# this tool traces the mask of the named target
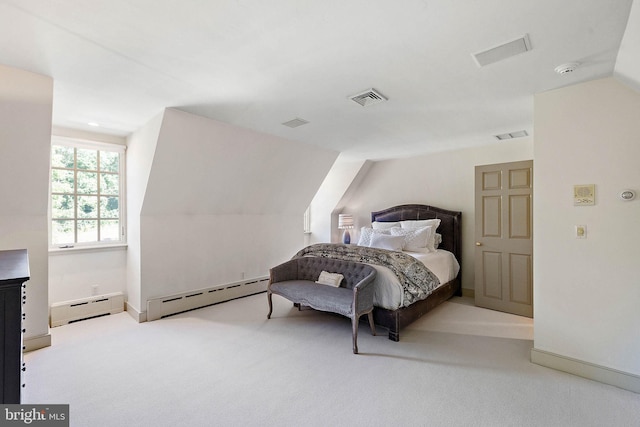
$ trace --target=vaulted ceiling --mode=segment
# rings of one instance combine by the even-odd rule
[[[54,125],[120,135],[130,134],[168,106],[258,131],[335,150],[352,159],[384,159],[501,142],[494,135],[524,130],[533,133],[533,94],[613,74],[630,13],[633,0],[405,0],[398,2],[383,0],[273,0],[0,0],[0,63],[54,77]],[[480,67],[473,55],[527,35],[530,50]],[[373,87],[389,100],[363,108],[349,97]],[[558,74],[553,69],[570,61],[580,64],[572,73]],[[281,124],[297,117],[309,122],[293,129]],[[636,43],[626,43],[626,58],[635,57]]]

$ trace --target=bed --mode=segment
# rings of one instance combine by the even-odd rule
[[[392,310],[374,306],[374,320],[376,324],[385,327],[389,330],[389,340],[399,341],[401,328],[411,323],[454,295],[462,296],[461,283],[461,212],[453,211],[426,205],[409,204],[397,206],[371,213],[371,222],[393,222],[409,220],[438,219],[442,220],[436,232],[442,236],[442,240],[438,247],[439,250],[445,250],[452,253],[460,265],[456,277],[445,283],[440,284],[427,298],[417,301],[406,307],[402,307]]]
[[[376,293],[374,299],[374,319],[376,324],[388,329],[389,340],[399,341],[402,328],[416,320],[444,301],[455,295],[461,295],[460,255],[461,251],[461,213],[427,205],[406,204],[370,213],[372,225],[380,230],[386,229],[394,223],[401,222],[403,228],[414,221],[439,220],[436,232],[441,240],[435,251],[403,250],[380,251],[363,245],[363,233],[372,233],[370,227],[364,227],[361,231],[360,245],[322,244],[311,245],[299,252],[296,256],[318,256],[339,258],[368,263],[375,267],[378,272],[376,279]],[[372,232],[378,237],[386,232]],[[394,233],[402,232],[396,226]],[[409,271],[409,277],[404,274]]]

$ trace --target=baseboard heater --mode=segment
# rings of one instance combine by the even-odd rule
[[[238,298],[253,295],[258,293],[265,292],[269,281],[269,276],[257,278],[224,285],[151,299],[147,301],[147,321],[157,320],[165,317],[208,306]]]
[[[122,292],[113,293],[57,303],[51,304],[50,319],[50,326],[55,327],[83,320],[118,313],[124,311],[124,296]]]

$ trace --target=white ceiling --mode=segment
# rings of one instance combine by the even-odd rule
[[[533,94],[587,80],[612,75],[633,0],[323,0],[0,0],[0,63],[54,77],[54,125],[120,135],[132,133],[165,108],[172,107],[255,130],[340,151],[349,159],[383,159],[500,142],[492,135],[522,130],[533,133]],[[471,55],[526,35],[530,38],[532,50],[480,68]],[[373,87],[390,99],[385,103],[362,108],[347,97]],[[573,60],[582,64],[573,74],[555,74],[554,67]],[[310,122],[293,130],[280,124],[298,117]],[[98,122],[101,128],[89,128],[87,122]]]

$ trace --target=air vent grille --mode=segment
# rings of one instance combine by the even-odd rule
[[[300,118],[296,118],[283,123],[281,124],[283,125],[291,128],[295,128],[309,123],[308,121]]]
[[[526,35],[520,38],[503,44],[479,53],[473,55],[478,65],[482,67],[531,50],[531,44],[528,35]]]
[[[510,139],[524,137],[529,135],[527,134],[526,130],[523,130],[519,131],[496,135],[494,136],[499,140],[506,140]]]
[[[353,101],[364,107],[366,107],[387,101],[387,98],[374,89],[372,88],[358,94],[348,97]]]

